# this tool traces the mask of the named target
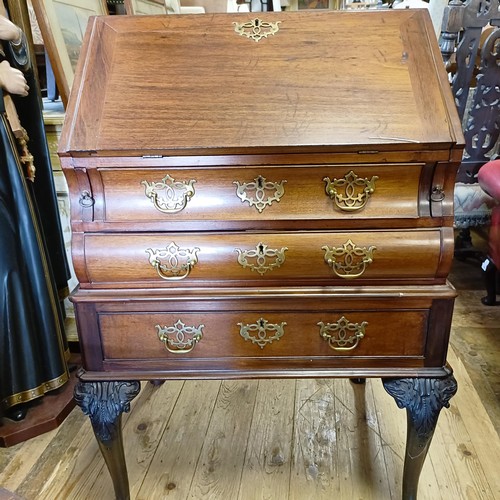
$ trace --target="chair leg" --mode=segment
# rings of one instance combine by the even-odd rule
[[[497,268],[491,259],[487,257],[483,262],[481,266],[484,281],[487,295],[485,297],[481,298],[481,302],[485,305],[489,306],[493,306],[497,304],[496,297],[496,293],[497,289],[496,285],[497,279]]]

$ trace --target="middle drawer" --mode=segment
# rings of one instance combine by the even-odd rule
[[[75,266],[82,288],[103,287],[110,283],[115,287],[140,286],[153,287],[217,285],[223,286],[253,283],[258,286],[278,283],[299,284],[315,282],[322,284],[353,282],[392,281],[438,282],[443,233],[439,228],[423,230],[390,231],[247,233],[221,233],[87,234],[74,239],[74,256],[76,264],[82,257],[84,261]],[[77,270],[86,268],[86,274]]]

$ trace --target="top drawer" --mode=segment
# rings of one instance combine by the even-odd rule
[[[149,230],[152,225],[178,224],[184,229],[201,229],[196,225],[212,221],[224,228],[252,223],[253,228],[270,221],[328,221],[374,219],[414,219],[419,217],[419,199],[427,196],[423,184],[424,164],[369,165],[273,166],[190,168],[97,168],[90,176],[92,193],[95,199],[94,220],[121,224],[135,222],[146,222]]]

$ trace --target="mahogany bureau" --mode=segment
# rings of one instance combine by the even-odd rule
[[[90,418],[113,479],[117,498],[129,498],[119,419],[144,380],[274,377],[381,377],[386,389],[408,413],[408,436],[402,497],[415,499],[420,471],[440,412],[457,389],[446,358],[455,291],[447,281],[453,253],[452,206],[454,177],[463,152],[461,129],[428,14],[423,9],[367,12],[297,12],[141,17],[116,16],[95,18],[89,23],[58,150],[70,190],[74,267],[81,286],[73,298],[84,365],[74,397]]]

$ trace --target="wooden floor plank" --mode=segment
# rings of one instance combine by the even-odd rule
[[[87,464],[92,464],[101,460],[98,454],[97,446],[90,428],[90,424],[87,417],[76,407],[56,432],[55,436],[38,459],[34,466],[16,490],[17,494],[28,500],[37,499],[43,499],[46,490],[58,492],[49,498],[53,499],[58,497],[59,492],[70,488],[73,481],[72,471],[78,468],[78,463],[84,449],[90,445],[95,448],[95,452],[86,458]],[[85,476],[87,472],[84,468],[83,475]],[[40,440],[38,436],[35,440]]]
[[[346,429],[347,441],[347,452],[350,458],[350,476],[353,486],[354,497],[369,500],[377,500],[381,498],[387,498],[390,491],[385,461],[381,449],[382,445],[375,406],[373,401],[371,386],[375,381],[368,379],[365,384],[355,384],[347,380],[335,380],[336,390],[336,407],[339,424]],[[337,455],[342,452],[339,448]]]
[[[335,397],[333,381],[321,379],[313,380],[297,380],[296,386],[294,438],[294,451],[291,474],[290,493],[290,499],[295,500],[310,498],[318,500],[329,498],[339,498],[340,492],[340,485],[337,479],[339,467],[336,453],[338,441],[337,433],[340,429],[335,412]]]
[[[401,498],[402,483],[401,485],[406,434],[405,417],[404,412],[398,411],[394,401],[384,390],[382,384],[379,380],[372,380],[369,386],[372,391],[373,398],[376,402],[376,409],[377,421],[381,438],[381,449],[384,459],[387,477],[391,479],[389,482],[389,489],[387,497],[395,500]]]
[[[296,380],[260,380],[258,387],[257,398],[247,445],[247,450],[239,492],[238,500],[252,500],[256,498],[263,500],[274,500],[278,498],[289,498],[290,473],[293,439],[293,426]]]
[[[223,381],[221,386],[205,441],[197,466],[188,498],[195,499],[235,499],[238,495],[241,476],[246,453],[246,449],[255,403],[258,385],[258,381]]]
[[[500,451],[499,438],[495,428],[478,395],[463,362],[456,355],[452,348],[449,353],[449,358],[459,385],[459,390],[451,401],[460,412],[462,422],[469,437],[468,449],[464,448],[459,449],[465,458],[472,457],[479,461],[476,466],[480,467],[491,492],[491,498],[500,498],[500,485],[498,469],[500,462]],[[440,422],[443,428],[442,432],[448,433],[448,422]],[[456,436],[449,434],[448,440],[457,440]]]
[[[440,488],[441,493],[444,498],[488,499],[495,499],[486,475],[478,458],[477,453],[461,410],[465,403],[461,399],[465,385],[469,383],[470,379],[464,370],[455,370],[454,374],[458,384],[458,392],[450,401],[450,409],[442,409],[438,422],[429,454],[429,462],[433,465]],[[452,366],[460,364],[451,349],[448,360]],[[483,405],[479,404],[476,409],[474,420],[480,415],[486,416]]]
[[[32,439],[8,449],[9,453],[5,453],[5,457],[11,456],[8,460],[1,460],[5,463],[0,464],[0,485],[4,488],[11,491],[15,491],[20,485],[35,465],[38,459],[44,452],[55,437],[58,431],[57,428],[53,430],[41,435],[36,439]]]
[[[188,496],[192,480],[205,438],[221,383],[220,381],[187,381],[178,399],[174,410],[169,419],[165,417],[165,429],[155,454],[137,496],[132,491],[132,497],[137,499],[146,500],[166,496],[170,499],[184,499]],[[157,410],[158,406],[153,400],[151,411],[160,414]],[[168,385],[172,382],[167,382],[163,385]]]

